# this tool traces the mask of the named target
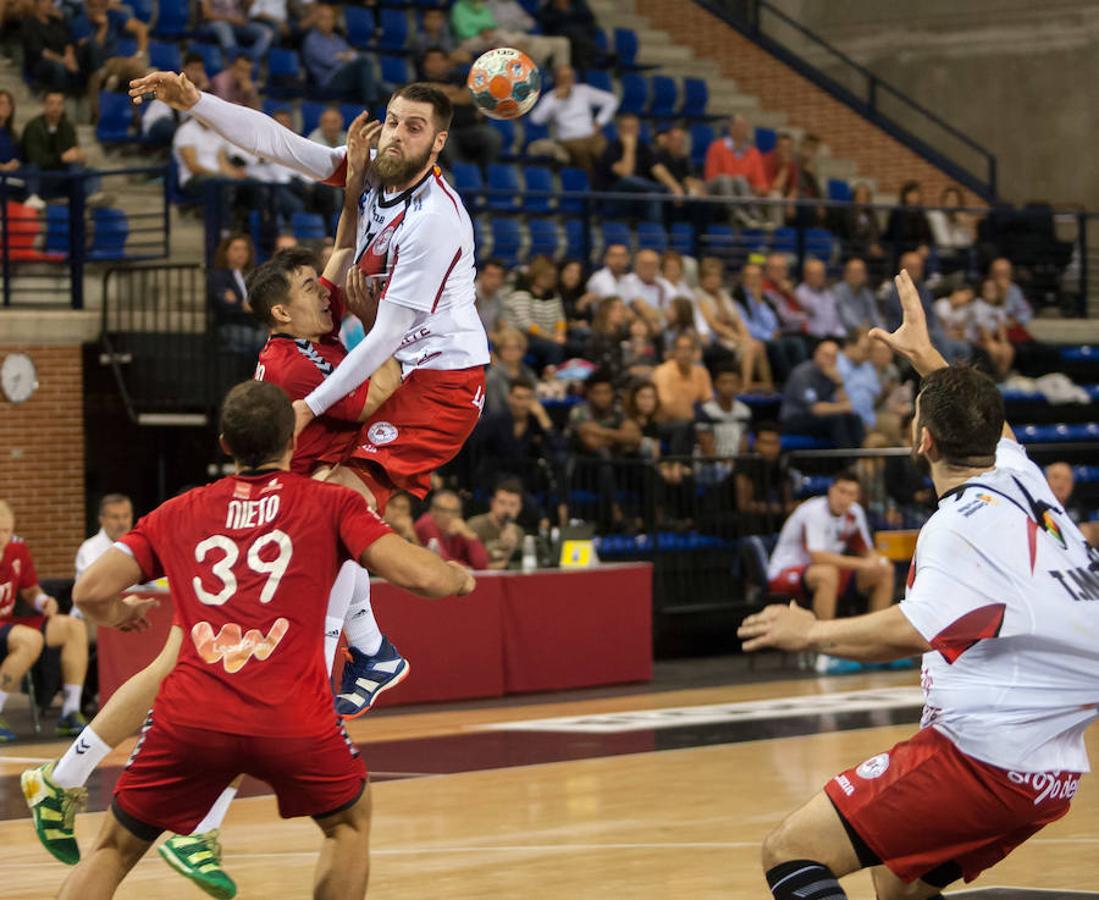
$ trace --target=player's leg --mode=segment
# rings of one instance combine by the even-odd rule
[[[922,880],[918,880],[907,884],[890,871],[884,866],[879,866],[872,869],[873,884],[877,895],[877,900],[931,900],[942,897],[941,889],[947,885],[934,886]],[[958,873],[956,877],[960,878],[962,874]]]
[[[4,653],[0,667],[0,711],[1,713],[10,693],[18,690],[23,678],[41,654],[44,644],[42,633],[36,630],[19,624],[7,624],[0,627],[0,652]],[[14,741],[16,736],[4,720],[0,717],[0,744]]]
[[[357,802],[348,809],[330,816],[314,819],[325,835],[315,872],[314,891],[315,900],[350,900],[366,896],[369,874],[369,837],[371,817],[371,802],[370,785],[366,784]]]
[[[88,655],[87,633],[84,620],[59,613],[47,619],[44,631],[46,647],[60,648],[63,691],[63,705],[56,729],[57,736],[77,736],[87,724],[80,710],[80,700],[87,671]]]
[[[821,791],[806,804],[792,814],[767,836],[762,846],[762,864],[774,900],[835,900],[848,896],[838,884],[838,879],[863,867],[841,819],[827,796]]]
[[[133,833],[120,822],[112,809],[105,818],[103,825],[90,851],[71,873],[64,883],[58,895],[59,900],[100,900],[113,897],[118,885],[151,846],[151,841],[142,839]]]
[[[221,793],[199,823],[188,835],[173,834],[157,848],[159,855],[176,871],[196,884],[209,895],[218,898],[231,898],[236,895],[237,889],[235,882],[222,867],[220,843],[220,828],[229,808],[239,789],[243,776],[238,776]]]
[[[812,598],[812,609],[817,618],[821,620],[835,619],[840,580],[840,573],[836,566],[828,564],[812,564],[805,569],[804,576],[804,581]]]
[[[856,573],[856,587],[859,592],[868,596],[869,611],[879,611],[892,605],[894,592],[894,570],[892,564],[887,564],[883,559],[883,563],[872,570],[862,570]]]

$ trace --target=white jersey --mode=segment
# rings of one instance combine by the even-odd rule
[[[364,274],[380,283],[382,302],[399,304],[418,313],[395,355],[405,375],[417,368],[456,370],[489,364],[488,340],[476,306],[474,240],[471,220],[460,199],[435,167],[414,186],[398,194],[389,194],[379,187],[368,185],[361,196],[355,262]]]
[[[782,529],[768,565],[768,578],[773,579],[786,569],[811,565],[811,551],[861,555],[873,546],[864,510],[855,502],[843,515],[835,515],[829,507],[827,495],[804,500],[788,517]]]
[[[920,533],[901,611],[933,648],[923,657],[924,725],[934,727],[953,741],[963,753],[999,767],[1018,772],[1089,771],[1083,736],[1086,728],[1099,714],[1099,553],[1091,549],[1051,492],[1042,473],[1016,442],[1005,439],[998,444],[995,468],[948,492]]]

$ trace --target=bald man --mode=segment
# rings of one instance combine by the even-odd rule
[[[838,311],[836,299],[827,282],[827,274],[824,262],[810,256],[804,261],[802,282],[795,291],[795,296],[800,306],[808,314],[807,333],[813,338],[842,337],[845,333]]]
[[[1088,510],[1071,502],[1074,489],[1074,473],[1072,468],[1067,462],[1056,462],[1047,466],[1045,470],[1046,479],[1055,497],[1062,505],[1066,513],[1079,528],[1086,540],[1094,546],[1099,538],[1099,522],[1088,522]]]

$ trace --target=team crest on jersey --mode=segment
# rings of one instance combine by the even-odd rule
[[[375,254],[379,256],[384,256],[387,252],[395,230],[392,226],[383,230],[377,237],[373,244],[372,249]]]
[[[250,483],[244,482],[237,482],[234,488],[233,496],[237,499],[247,499],[251,497],[252,489]]]
[[[855,773],[861,778],[865,780],[872,780],[877,778],[884,774],[888,769],[890,764],[889,753],[882,753],[870,758],[858,766]]]
[[[283,486],[276,476],[272,479],[261,489],[260,494],[264,494],[273,491],[281,490]]]
[[[371,425],[367,432],[367,436],[370,442],[376,446],[381,446],[389,444],[396,440],[399,434],[397,427],[390,423],[382,420]]]

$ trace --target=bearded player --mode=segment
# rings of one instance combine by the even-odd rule
[[[918,292],[906,272],[896,278],[905,318],[893,335],[876,328],[870,333],[910,360],[923,379],[913,422],[913,453],[928,462],[940,505],[919,535],[904,601],[888,609],[844,620],[822,621],[795,606],[772,606],[746,619],[739,631],[748,652],[772,646],[791,651],[812,650],[862,661],[886,661],[923,652],[924,716],[917,735],[841,774],[765,839],[762,864],[774,900],[835,900],[847,896],[836,879],[870,866],[879,900],[927,900],[958,879],[969,882],[1050,823],[1066,815],[1082,774],[1089,768],[1083,733],[1099,714],[1099,603],[1094,602],[1099,554],[1084,540],[1004,421],[1003,400],[992,380],[973,369],[949,366],[931,344]]]

